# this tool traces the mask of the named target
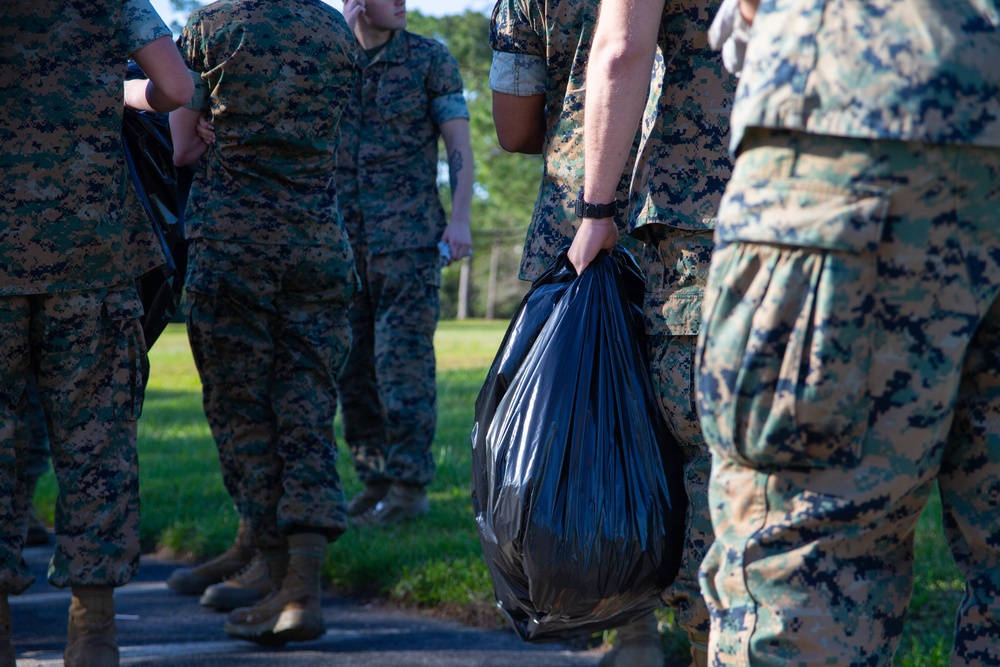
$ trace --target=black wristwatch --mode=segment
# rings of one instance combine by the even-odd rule
[[[596,204],[585,202],[582,190],[575,204],[575,213],[578,218],[585,218],[598,219],[613,218],[617,211],[617,200],[606,204]]]

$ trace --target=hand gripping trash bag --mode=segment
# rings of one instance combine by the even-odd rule
[[[648,372],[642,317],[643,280],[629,253],[616,247],[611,253],[602,252],[579,278],[562,251],[554,266],[534,283],[518,308],[477,400],[473,444],[472,497],[479,535],[500,608],[523,640],[533,641],[559,640],[621,625],[661,605],[660,593],[675,577],[683,543],[685,500],[680,459],[657,405]]]

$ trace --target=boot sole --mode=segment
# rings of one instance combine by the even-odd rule
[[[353,501],[347,505],[346,510],[348,518],[352,518],[363,514],[374,507],[385,498],[385,494],[377,498],[368,498],[363,501]]]
[[[232,611],[239,608],[252,606],[265,597],[265,593],[256,591],[252,592],[245,592],[241,594],[232,592],[220,593],[216,593],[210,586],[199,600],[199,605],[221,611]]]
[[[364,514],[354,518],[350,522],[352,526],[359,527],[386,527],[398,525],[426,516],[430,510],[419,512],[396,513],[390,516],[383,516],[376,518],[370,518],[371,514]]]
[[[297,642],[313,640],[318,638],[326,633],[325,623],[320,615],[300,610],[285,610],[278,616],[253,625],[234,625],[227,622],[224,627],[225,632],[232,637],[270,646],[281,646],[289,642]]]
[[[206,577],[201,577],[197,578],[190,575],[184,575],[176,576],[172,574],[167,580],[166,585],[175,592],[182,595],[202,595],[209,586],[222,582],[221,581]]]

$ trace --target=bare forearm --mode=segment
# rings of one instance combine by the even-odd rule
[[[452,218],[455,219],[456,215],[467,220],[470,214],[474,179],[474,170],[468,121],[464,119],[453,119],[442,124],[441,130],[445,143],[449,172],[449,182],[452,195]]]
[[[472,155],[470,147],[452,149],[448,157],[450,186],[452,191],[452,210],[464,211],[464,217],[468,218],[471,207],[473,184]]]
[[[614,200],[621,175],[627,161],[645,106],[655,50],[659,12],[653,17],[652,26],[642,24],[637,13],[632,13],[632,2],[611,0],[603,3],[587,71],[584,128],[585,172],[584,191],[587,202],[604,203]]]
[[[136,109],[159,112],[169,112],[187,103],[191,98],[194,91],[194,85],[190,75],[173,41],[167,36],[152,41],[134,53],[133,57],[148,79],[125,81],[125,105]]]
[[[615,200],[620,179],[629,155],[646,103],[663,0],[603,0],[586,76],[584,135],[584,198],[588,203],[605,204]],[[614,218],[586,219],[581,220],[568,253],[568,258],[578,272],[584,271],[601,249],[614,247],[618,236]]]
[[[165,113],[173,110],[180,106],[177,102],[181,99],[175,94],[169,93],[156,86],[153,81],[144,79],[136,79],[125,82],[125,106],[140,110]],[[186,99],[181,104],[186,103]]]

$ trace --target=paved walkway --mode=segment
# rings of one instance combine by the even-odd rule
[[[117,626],[123,666],[219,667],[288,666],[395,667],[595,667],[601,655],[596,651],[578,651],[559,645],[531,645],[523,643],[511,632],[487,631],[396,610],[358,606],[327,595],[322,602],[328,633],[314,642],[292,643],[279,650],[228,638],[222,630],[224,615],[200,606],[196,598],[176,595],[164,583],[176,564],[146,556],[135,581],[116,591]],[[52,547],[26,548],[25,558],[38,580],[25,595],[10,598],[14,643],[20,667],[61,666],[70,592],[49,587],[45,577]]]

